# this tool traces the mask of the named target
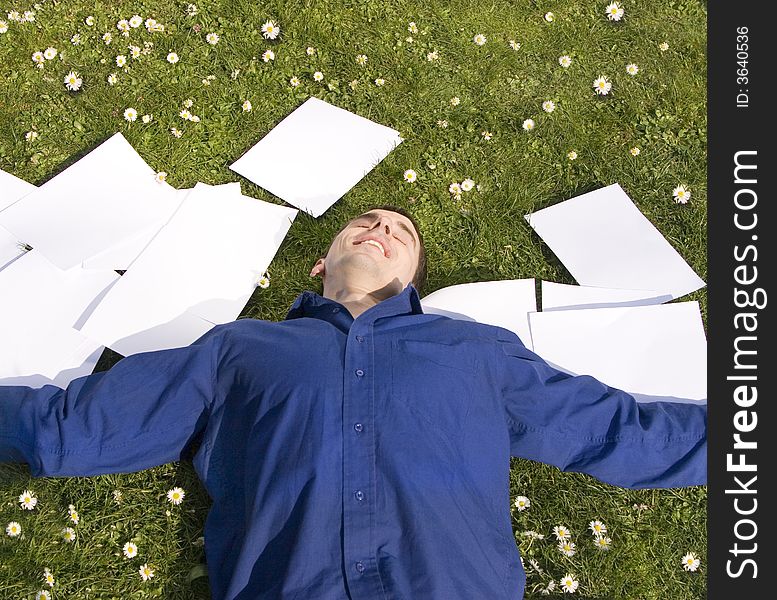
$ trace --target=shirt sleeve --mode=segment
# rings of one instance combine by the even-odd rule
[[[707,416],[706,405],[672,402],[639,403],[628,393],[608,386],[589,376],[572,376],[552,367],[522,344],[518,337],[506,331],[499,341],[498,361],[502,363],[501,376],[505,413],[510,439],[511,455],[554,465],[563,470],[586,473],[604,482],[628,488],[662,488],[706,484]]]
[[[140,353],[123,358],[108,370],[75,379],[64,389],[51,385],[35,388],[20,386],[0,386],[0,462],[27,462],[33,476],[85,476],[123,472],[133,472],[179,460],[186,446],[204,428],[216,388],[214,380],[222,339],[222,326],[216,326],[187,347]]]

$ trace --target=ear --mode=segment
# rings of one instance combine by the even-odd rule
[[[325,274],[325,258],[319,258],[313,267],[310,273],[310,277],[314,277],[320,275],[323,277]]]

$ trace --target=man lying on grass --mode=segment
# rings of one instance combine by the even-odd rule
[[[136,354],[121,360],[109,370],[74,380],[65,390],[54,387],[0,387],[0,461],[27,461],[34,476],[81,476],[142,470],[181,459],[187,446],[198,441],[194,467],[213,501],[205,527],[205,546],[210,586],[214,599],[394,600],[519,599],[524,595],[525,577],[511,527],[509,487],[510,456],[518,456],[589,474],[610,484],[632,488],[684,486],[706,484],[706,406],[666,402],[637,404],[633,397],[587,376],[571,376],[552,368],[506,329],[422,313],[418,291],[424,284],[426,261],[422,237],[412,217],[399,208],[377,207],[348,222],[310,272],[323,278],[323,295],[307,291],[299,295],[282,323],[247,318],[217,326],[188,347]]]

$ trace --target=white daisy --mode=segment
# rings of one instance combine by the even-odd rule
[[[567,55],[562,55],[564,56],[559,57],[559,63],[563,68],[567,68],[571,65],[572,61],[571,57]]]
[[[659,44],[659,48],[663,53],[663,51],[667,51],[669,49],[669,45],[667,42],[663,42]]]
[[[427,61],[431,62],[435,61],[439,59],[439,52],[435,49],[434,51],[427,53],[426,57]]]
[[[257,286],[262,289],[266,289],[268,288],[270,284],[270,280],[269,275],[266,273],[259,278],[257,282]]]
[[[567,153],[567,156],[570,161],[575,160],[578,156],[577,152],[573,150],[572,150]]]
[[[298,77],[297,76],[293,76],[289,81],[289,82],[292,87],[296,87],[300,85],[300,81]]]
[[[417,26],[415,22],[410,22],[408,25],[408,31],[413,34],[417,34],[418,30]]]
[[[579,582],[576,580],[574,575],[570,574],[566,574],[559,582],[561,586],[565,593],[573,593],[577,590],[579,586]]]
[[[462,191],[466,192],[470,191],[474,188],[475,184],[475,183],[472,179],[468,178],[466,178],[466,179],[462,181],[461,186]]]
[[[353,90],[354,90],[358,87],[359,81],[355,79],[350,82],[349,83],[349,87]]]
[[[632,147],[629,152],[630,152],[632,156],[636,156],[639,155],[641,151],[640,148],[635,146],[636,147]]]
[[[51,60],[55,58],[56,57],[58,52],[56,48],[52,47],[48,47],[44,52],[43,54],[45,59],[47,60]]]
[[[138,59],[140,57],[141,53],[141,48],[137,46],[131,44],[128,48],[130,52],[130,56],[134,59]]]
[[[249,100],[245,100],[242,104],[242,108],[243,112],[250,112],[252,109],[252,105],[250,101]]]
[[[508,43],[510,47],[512,49],[517,51],[521,46],[522,45],[518,42],[514,40],[510,40]]]
[[[29,510],[33,510],[37,504],[38,500],[34,493],[28,490],[26,490],[19,496],[18,500],[22,508]]]
[[[18,22],[21,21],[21,15],[18,11],[14,10],[7,13],[7,17],[10,21],[14,21]]]
[[[137,545],[132,542],[126,542],[123,547],[123,554],[126,558],[131,559],[138,555],[138,550]]]
[[[190,98],[187,98],[183,103],[184,108],[188,108],[187,109],[192,107],[194,103],[194,100]]]
[[[493,136],[493,133],[489,131],[482,131],[481,136],[487,141],[491,140]]]
[[[374,81],[375,85],[378,86],[382,86],[385,84],[385,80],[382,78],[376,78]]]
[[[133,108],[130,107],[126,109],[125,110],[123,114],[125,119],[129,122],[134,122],[137,118],[137,111]]]
[[[167,55],[166,59],[170,64],[174,64],[178,62],[179,62],[179,57],[176,52],[171,52]]]
[[[34,22],[35,20],[35,12],[33,11],[24,11],[21,21],[24,22]]]
[[[307,47],[306,50],[306,54],[309,56],[311,56],[315,54],[316,53],[316,49],[313,47]]]
[[[73,505],[69,505],[69,507],[68,511],[70,520],[75,524],[78,524],[79,520],[79,515],[74,506]]]
[[[90,15],[85,18],[85,24],[88,26],[93,26],[95,23],[95,17]]]
[[[20,535],[22,530],[20,525],[18,522],[12,521],[7,524],[6,531],[7,535],[11,537],[16,537]]]
[[[631,63],[626,65],[626,70],[628,74],[633,75],[631,76],[636,75],[639,70],[638,66],[633,63]]]
[[[555,18],[553,13],[551,12],[547,12],[546,14],[545,12],[544,19],[548,22],[552,22],[554,19]]]
[[[606,7],[606,13],[609,20],[614,21],[619,21],[623,16],[625,12],[615,1]]]
[[[183,119],[186,120],[190,120],[192,116],[192,114],[188,109],[184,108],[179,112],[179,116]]]
[[[72,36],[70,40],[73,46],[74,45],[75,46],[80,45],[81,41],[81,35],[77,33]]]
[[[213,32],[206,34],[206,42],[212,45],[216,45],[219,41],[219,37],[217,33]]]
[[[54,576],[48,568],[45,568],[43,574],[44,582],[51,587],[53,587],[55,582]]]
[[[596,93],[600,95],[606,95],[611,91],[612,83],[608,80],[606,76],[601,76],[593,81],[593,87]]]
[[[462,190],[460,184],[457,182],[452,182],[449,187],[449,191],[452,195],[457,196],[461,196]]]
[[[37,51],[32,54],[32,61],[37,65],[42,67],[42,66],[45,61],[45,57],[43,52]]]
[[[453,106],[457,106],[460,104],[460,100],[459,97],[454,97],[450,99],[450,104]]]
[[[36,592],[35,600],[51,600],[51,597],[50,592],[44,590]]]
[[[315,71],[313,75],[313,79],[318,82],[322,81],[324,77],[323,73],[319,71]]]
[[[700,560],[695,554],[691,552],[682,557],[682,562],[683,568],[687,571],[695,572],[699,568],[700,564]]]
[[[64,77],[64,83],[67,89],[74,91],[78,91],[81,87],[83,82],[81,77],[79,76],[77,72],[71,71]]]
[[[171,135],[172,135],[177,138],[178,138],[182,137],[183,133],[182,131],[175,127],[170,128]]]
[[[112,41],[112,34],[109,32],[107,32],[103,34],[102,39],[106,45],[109,45]]]
[[[359,65],[364,66],[366,65],[368,59],[366,55],[362,54],[358,54],[360,55],[357,55],[355,60]]]
[[[61,532],[62,538],[67,542],[71,542],[75,541],[75,530],[70,527],[65,527]]]
[[[533,119],[527,119],[523,122],[522,126],[524,130],[529,131],[533,130],[535,126],[535,123]]]
[[[143,18],[138,15],[137,14],[132,16],[129,20],[129,24],[131,28],[138,28],[143,22]]]
[[[612,540],[608,537],[601,535],[603,536],[595,536],[594,542],[593,542],[596,547],[601,550],[610,550]]]
[[[121,68],[125,66],[127,62],[127,59],[125,55],[117,55],[115,61],[117,66]]]
[[[487,41],[487,39],[485,35],[481,34],[477,34],[473,37],[473,41],[476,45],[481,46],[483,46]]]
[[[35,131],[28,131],[25,135],[25,137],[26,141],[31,142],[35,141],[38,137],[39,134]]]
[[[167,177],[167,173],[163,171],[161,171],[156,173],[155,177],[155,181],[158,183],[163,183],[166,181]]]
[[[167,497],[169,501],[173,504],[178,505],[182,502],[185,496],[185,493],[183,489],[179,487],[175,487],[167,492]]]
[[[6,21],[2,20],[0,20],[0,34],[5,34],[8,30],[8,25]]]
[[[607,531],[606,525],[599,520],[592,520],[589,524],[589,528],[594,536],[604,535]]]
[[[531,504],[530,500],[525,496],[520,495],[515,498],[514,504],[515,508],[520,511],[523,511],[529,508]]]
[[[558,550],[563,554],[568,557],[572,557],[576,553],[575,546],[574,542],[567,540],[563,540],[558,542]]]
[[[436,124],[441,128],[447,128],[449,124],[447,120],[438,120]]]
[[[276,39],[280,32],[280,27],[270,20],[266,22],[262,25],[261,30],[263,34],[266,39]]]
[[[403,176],[405,181],[409,183],[413,183],[415,182],[417,178],[417,174],[414,170],[410,169],[408,169],[404,172]]]
[[[555,103],[551,100],[547,100],[542,103],[542,108],[545,112],[550,113],[554,111],[555,109]]]
[[[676,203],[686,204],[690,198],[691,194],[690,190],[686,188],[686,186],[681,184],[674,188],[673,193],[674,198]]]
[[[188,16],[194,16],[198,14],[198,8],[195,4],[191,3],[189,3],[186,8],[186,12]]]
[[[263,52],[262,56],[262,60],[267,63],[275,59],[275,55],[273,51],[270,49],[268,49]]]
[[[112,73],[108,76],[107,80],[108,84],[112,86],[116,84],[118,80],[118,77],[116,73]]]
[[[118,21],[116,25],[117,29],[123,33],[124,34],[128,34],[130,28],[129,23],[126,19],[121,19],[123,20]]]
[[[558,525],[553,528],[553,532],[557,540],[562,541],[569,539],[571,537],[571,533],[567,527],[563,525]]]
[[[147,581],[154,576],[154,572],[146,563],[139,568],[139,573],[143,581]]]

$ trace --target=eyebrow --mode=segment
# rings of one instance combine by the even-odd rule
[[[405,223],[401,221],[397,221],[399,228],[404,230],[410,235],[411,239],[416,246],[417,244],[416,237],[412,229],[408,227]],[[366,218],[370,219],[371,221],[375,221],[379,216],[379,214],[375,212],[368,212],[359,216],[355,220]]]

